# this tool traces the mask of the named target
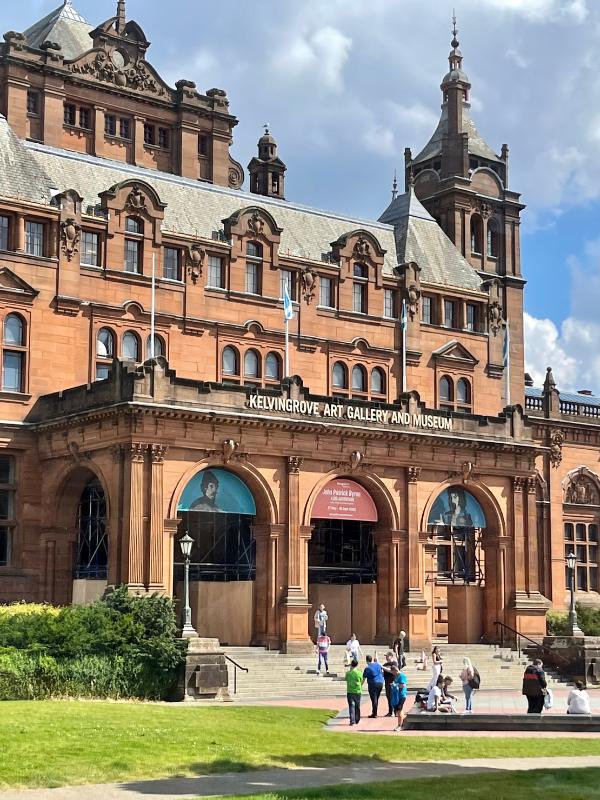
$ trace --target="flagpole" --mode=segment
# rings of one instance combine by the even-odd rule
[[[155,323],[156,289],[155,262],[155,254],[152,255],[152,284],[151,295],[152,293],[151,302],[151,327],[150,350],[150,358],[154,360],[155,354]]]
[[[401,319],[402,335],[402,393],[406,393],[407,389],[407,376],[406,374],[407,370],[406,347],[406,329],[407,325],[406,314],[406,301],[402,300],[402,315]]]
[[[509,322],[507,319],[506,324],[506,338],[505,342],[506,352],[505,361],[506,383],[506,405],[510,406],[511,402],[510,381],[510,331]]]
[[[289,321],[286,316],[285,321],[285,378],[289,378]]]

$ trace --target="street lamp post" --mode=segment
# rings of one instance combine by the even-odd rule
[[[184,600],[183,615],[182,638],[190,638],[198,635],[192,624],[191,617],[191,611],[189,595],[189,577],[190,557],[194,541],[189,535],[188,531],[179,541],[180,546],[184,559]]]
[[[582,636],[583,634],[578,625],[577,615],[575,607],[575,570],[577,559],[575,553],[570,552],[566,557],[569,579],[570,602],[568,618],[569,630],[571,636]]]

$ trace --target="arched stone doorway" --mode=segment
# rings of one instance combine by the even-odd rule
[[[244,481],[233,472],[219,467],[206,467],[195,474],[184,489],[177,507],[178,531],[174,541],[174,583],[180,598],[184,565],[178,540],[187,532],[194,539],[190,567],[190,601],[192,608],[192,621],[202,636],[219,638],[222,643],[232,645],[250,645],[253,633],[254,585],[256,575],[256,547],[252,531],[257,512],[254,496]]]
[[[486,567],[489,551],[486,535],[488,520],[479,500],[462,485],[452,484],[439,491],[430,508],[427,519],[428,542],[426,548],[426,582],[431,588],[431,601],[433,609],[432,638],[447,638],[450,643],[472,643],[480,641],[485,631]]]
[[[107,502],[103,487],[97,477],[90,477],[81,493],[77,509],[75,552],[73,582],[73,603],[89,602],[101,596],[106,588],[108,579],[109,549],[107,517]]]
[[[329,616],[328,632],[335,644],[345,642],[353,631],[362,642],[374,642],[377,625],[377,548],[374,534],[379,522],[379,516],[375,502],[366,488],[354,480],[347,478],[333,478],[322,487],[313,504],[310,521],[312,532],[308,547],[308,578],[311,625],[314,612],[320,603],[325,603]]]

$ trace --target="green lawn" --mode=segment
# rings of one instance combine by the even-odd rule
[[[427,779],[368,784],[351,787],[325,787],[321,789],[293,791],[246,796],[246,800],[323,800],[336,799],[343,800],[427,800],[440,797],[444,800],[477,800],[488,796],[498,800],[597,800],[600,796],[600,770],[596,769],[575,770],[541,771],[525,773],[514,773],[495,775],[473,775],[440,779]],[[226,800],[236,800],[230,797]]]
[[[424,760],[511,756],[600,755],[600,739],[498,739],[368,736],[324,731],[322,726],[333,713],[321,710],[269,707],[195,707],[75,701],[71,702],[5,702],[0,707],[0,787],[33,786],[42,787],[242,770],[260,767],[338,764],[363,759],[388,760]]]

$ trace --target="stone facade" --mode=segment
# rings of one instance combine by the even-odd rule
[[[355,627],[361,638],[386,642],[404,627],[414,647],[448,634],[454,642],[495,638],[497,621],[534,636],[544,635],[546,610],[565,607],[564,546],[586,547],[579,596],[592,603],[598,594],[595,542],[600,504],[600,481],[595,471],[600,406],[594,398],[562,399],[549,377],[542,392],[523,385],[523,283],[519,260],[519,196],[508,189],[508,148],[498,157],[481,139],[468,115],[468,83],[456,41],[445,80],[441,125],[420,155],[406,154],[406,193],[393,199],[378,221],[358,220],[283,202],[285,168],[272,135],[266,132],[250,165],[251,193],[240,190],[244,175],[227,153],[235,123],[224,93],[214,89],[201,96],[188,81],[170,89],[144,58],[149,44],[120,1],[115,17],[92,29],[68,3],[24,33],[6,33],[0,60],[0,151],[7,167],[0,175],[0,309],[3,349],[0,480],[0,602],[21,599],[65,603],[90,600],[108,584],[127,584],[133,591],[178,594],[181,577],[177,541],[185,530],[184,494],[195,476],[221,470],[241,482],[253,497],[249,567],[245,578],[218,571],[208,556],[193,564],[194,623],[200,635],[291,650],[309,648],[313,607],[322,600],[331,608],[331,629],[340,641]],[[374,510],[351,521],[360,523],[365,553],[336,552],[347,570],[340,581],[331,562],[319,579],[315,561],[316,508],[336,481],[359,487]],[[436,511],[445,494],[469,499],[479,516]],[[285,369],[283,298],[286,287],[293,304],[288,375]],[[115,136],[112,116],[133,121]],[[345,518],[342,512],[323,536],[333,537]],[[510,371],[503,350],[510,341]]]

